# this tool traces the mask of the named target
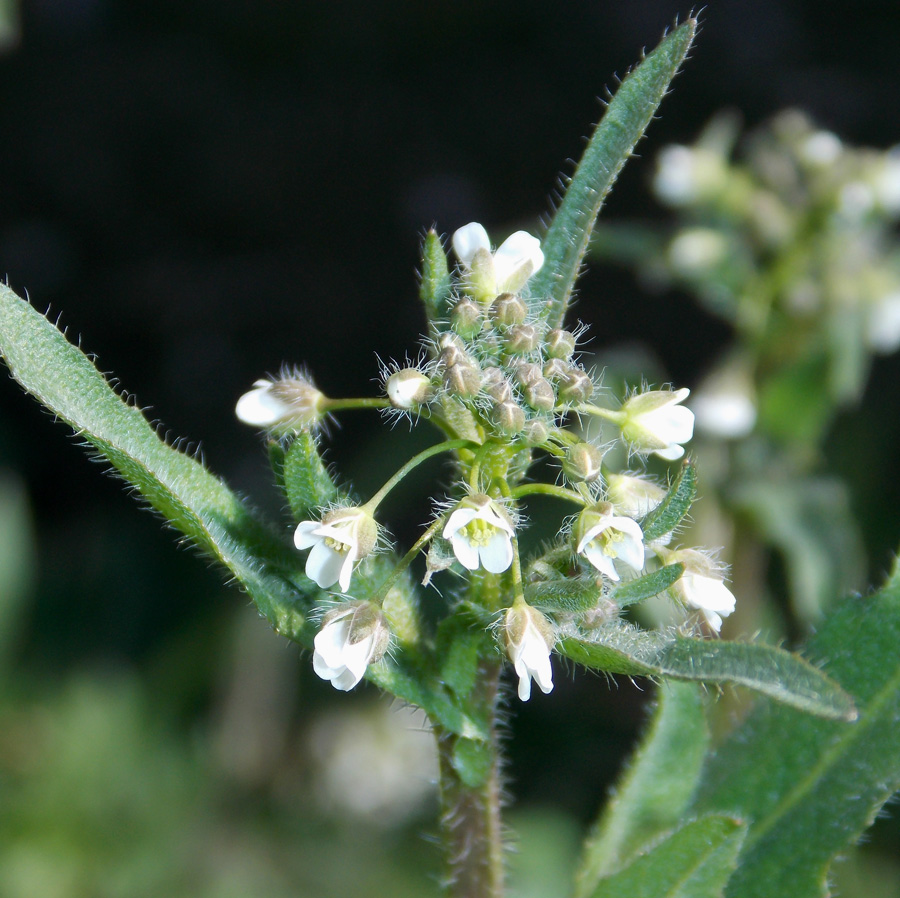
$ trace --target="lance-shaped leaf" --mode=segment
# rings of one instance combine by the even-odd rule
[[[711,815],[688,823],[655,846],[652,850],[639,856],[626,868],[601,881],[595,891],[589,893],[589,898],[719,898],[731,876],[746,832],[746,825],[732,816]]]
[[[548,322],[556,328],[562,324],[574,284],[585,254],[595,219],[608,192],[647,127],[690,47],[696,28],[696,20],[690,19],[670,33],[622,82],[595,131],[555,214],[542,246],[545,258],[544,267],[530,280],[531,296],[550,300]]]
[[[420,287],[420,297],[425,307],[429,320],[433,321],[446,315],[451,291],[452,279],[449,270],[447,258],[439,236],[434,230],[430,230],[426,235],[423,248],[422,273]]]
[[[684,565],[679,563],[664,566],[664,567],[638,578],[624,582],[610,594],[610,600],[620,607],[625,607],[651,597],[658,595],[667,589],[680,579],[684,572]]]
[[[283,475],[284,488],[292,514],[297,521],[305,520],[319,508],[326,506],[337,498],[337,489],[320,456],[315,438],[310,433],[300,433],[292,442],[285,455],[283,467]]]
[[[618,868],[639,849],[679,823],[693,796],[709,743],[709,737],[699,685],[688,683],[669,682],[659,688],[657,706],[648,731],[586,842],[583,857],[576,875],[575,898],[586,898],[593,894],[600,880]]]
[[[261,611],[279,632],[297,641],[306,638],[304,610],[315,587],[299,575],[294,583],[296,557],[284,540],[265,525],[224,484],[195,459],[164,443],[139,410],[116,394],[90,360],[51,323],[5,286],[0,285],[0,352],[19,384],[110,461],[119,474],[157,511],[200,548],[225,566],[249,593]]]
[[[813,718],[763,700],[710,760],[697,800],[698,810],[725,809],[747,817],[750,828],[737,872],[726,893],[729,898],[822,898],[826,894],[825,879],[832,859],[854,844],[900,785],[900,579],[896,572],[890,584],[878,595],[845,601],[828,619],[807,648],[808,655],[855,697],[860,718],[851,725]]]
[[[590,639],[568,634],[557,643],[556,650],[583,665],[614,673],[744,686],[805,711],[828,718],[852,720],[856,714],[852,699],[839,685],[814,666],[798,656],[769,645],[681,637],[666,631],[643,631],[623,621],[612,621],[592,631]]]
[[[650,541],[660,538],[675,529],[687,514],[696,496],[697,486],[697,470],[690,462],[685,461],[662,502],[654,509],[646,515],[642,522],[642,528],[645,540]]]
[[[526,584],[524,591],[527,603],[546,611],[558,611],[575,613],[587,611],[596,605],[601,595],[601,588],[592,576],[585,577],[561,578]]]

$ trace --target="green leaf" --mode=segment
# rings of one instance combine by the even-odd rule
[[[434,230],[430,230],[426,235],[423,247],[422,276],[420,286],[420,297],[425,306],[429,321],[444,317],[447,313],[452,283],[447,258],[439,236]]]
[[[601,594],[601,589],[593,576],[555,579],[526,584],[524,591],[528,604],[543,610],[577,613],[586,611],[596,606]]]
[[[675,480],[670,486],[666,496],[658,506],[645,516],[641,524],[646,542],[658,539],[676,528],[687,514],[696,496],[697,486],[697,470],[687,459],[681,467]]]
[[[694,793],[709,743],[709,735],[699,688],[696,684],[672,682],[659,689],[656,712],[640,746],[585,845],[584,853],[576,878],[575,898],[586,898],[593,893],[600,879],[610,874],[641,847],[678,824]]]
[[[621,608],[660,594],[679,580],[684,572],[684,564],[676,563],[667,566],[638,578],[623,583],[611,593],[610,599]]]
[[[719,898],[731,876],[747,827],[733,816],[711,815],[688,823],[654,847],[651,851],[641,855],[627,867],[601,882],[589,898]]]
[[[710,760],[697,801],[699,811],[725,809],[746,817],[751,826],[737,873],[726,894],[731,898],[822,898],[826,893],[825,880],[831,860],[856,842],[900,784],[900,580],[896,575],[879,595],[847,600],[829,617],[808,648],[807,655],[856,698],[860,718],[851,725],[813,718],[763,700]]]
[[[856,715],[852,699],[840,686],[814,666],[798,656],[768,645],[681,637],[666,631],[643,631],[622,621],[614,621],[592,631],[590,640],[568,635],[557,642],[557,651],[584,665],[606,671],[634,676],[660,677],[720,684],[728,683],[747,687],[802,710],[828,718],[850,720]]]
[[[159,513],[200,548],[226,567],[249,593],[261,611],[277,630],[293,640],[306,641],[304,610],[315,587],[303,578],[294,583],[296,557],[284,540],[261,521],[219,480],[194,459],[161,441],[140,410],[117,395],[87,357],[53,325],[5,286],[0,285],[0,352],[17,382],[111,462],[115,469]]]
[[[696,20],[690,19],[674,30],[623,80],[592,137],[543,241],[544,265],[529,283],[531,296],[550,300],[548,320],[552,327],[561,327],[597,215],[608,192],[647,127],[690,47],[696,28]]]
[[[285,491],[292,514],[297,521],[308,519],[318,508],[326,506],[337,498],[338,492],[322,460],[314,437],[308,433],[299,433],[292,442],[285,456],[283,472]]]

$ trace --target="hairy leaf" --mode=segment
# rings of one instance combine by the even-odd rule
[[[657,539],[674,530],[687,514],[696,496],[697,484],[696,468],[685,460],[675,480],[671,485],[664,500],[643,519],[642,526],[645,540],[650,541]]]
[[[620,607],[625,607],[643,600],[660,594],[679,580],[684,572],[684,565],[680,563],[665,566],[658,570],[645,575],[623,583],[611,592],[610,599]]]
[[[138,408],[117,395],[91,361],[50,322],[6,287],[0,286],[0,352],[17,382],[111,462],[115,469],[157,511],[200,548],[225,566],[249,593],[261,611],[279,632],[296,641],[306,639],[304,610],[315,587],[296,573],[297,559],[283,538],[264,524],[229,488],[198,461],[162,441]]]
[[[832,859],[853,844],[900,785],[900,577],[895,573],[891,583],[878,595],[848,600],[836,609],[810,644],[806,653],[855,697],[860,719],[849,725],[810,717],[763,700],[709,761],[696,805],[700,811],[723,809],[746,816],[751,825],[738,871],[728,889],[728,898],[822,898],[826,893],[825,878]]]
[[[532,296],[551,300],[548,317],[551,326],[557,327],[562,324],[596,217],[608,192],[648,125],[689,49],[696,30],[696,20],[690,19],[670,33],[622,82],[595,131],[551,223],[543,244],[545,264],[530,282]]]
[[[300,433],[292,442],[285,456],[283,470],[284,488],[293,517],[299,521],[306,519],[320,507],[326,506],[337,497],[337,490],[320,456],[315,439],[310,433]]]
[[[420,297],[425,307],[429,320],[440,318],[446,314],[452,282],[448,266],[447,257],[437,233],[431,229],[426,235],[423,247],[422,276],[420,286]]]
[[[824,717],[849,720],[855,717],[855,708],[849,695],[819,669],[798,656],[768,645],[681,637],[665,631],[642,631],[622,621],[614,621],[592,631],[590,640],[576,636],[565,636],[557,643],[556,650],[584,665],[606,671],[634,676],[646,676],[745,686],[770,696],[778,701]]]
[[[746,832],[746,826],[733,816],[711,815],[688,823],[658,844],[650,851],[637,857],[630,865],[601,882],[589,898],[719,898],[734,869],[737,856]]]
[[[584,854],[576,878],[575,898],[588,898],[594,891],[600,879],[610,874],[637,850],[678,824],[694,793],[709,743],[709,735],[699,688],[696,684],[671,681],[659,688],[656,711],[643,741],[585,844]]]
[[[526,600],[529,604],[544,610],[576,613],[586,611],[594,607],[600,598],[601,590],[593,576],[555,579],[526,584],[524,592]]]

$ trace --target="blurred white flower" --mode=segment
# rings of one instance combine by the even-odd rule
[[[694,413],[680,404],[691,393],[687,387],[674,391],[649,391],[631,396],[622,407],[623,417],[621,427],[622,436],[638,452],[653,453],[667,460],[676,460],[684,454],[683,444],[689,441],[693,435]]]
[[[900,290],[888,294],[870,306],[868,312],[865,329],[865,337],[868,347],[873,351],[880,354],[890,354],[900,347]]]
[[[553,642],[552,627],[542,613],[524,603],[516,603],[508,610],[505,622],[505,634],[508,654],[519,678],[518,693],[519,700],[526,701],[530,700],[532,679],[536,682],[544,694],[548,694],[553,688],[550,654]]]
[[[611,504],[607,503],[603,506],[586,509],[580,514],[576,528],[577,553],[583,555],[593,567],[613,581],[621,580],[614,561],[618,560],[639,572],[644,564],[643,533],[640,526],[631,518],[613,515]]]
[[[326,514],[321,521],[303,521],[296,527],[294,538],[295,544],[300,550],[311,549],[305,567],[306,575],[317,583],[320,588],[327,588],[339,582],[341,591],[346,592],[349,588],[352,573],[356,562],[373,551],[377,538],[377,524],[369,513],[361,508],[349,507],[337,509]]]
[[[543,266],[544,258],[539,239],[524,231],[518,231],[510,236],[492,254],[489,236],[481,224],[472,222],[455,232],[452,239],[453,248],[467,274],[469,287],[478,299],[488,303],[502,293],[516,293],[522,289],[529,278]]]
[[[463,499],[449,516],[442,535],[450,541],[456,558],[466,568],[473,571],[482,566],[490,573],[500,573],[508,569],[513,559],[512,541],[514,530],[512,523],[503,508],[486,495],[476,495]]]

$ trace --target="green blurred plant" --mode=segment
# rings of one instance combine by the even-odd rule
[[[886,724],[897,711],[900,679],[887,643],[900,625],[896,584],[872,602],[845,605],[811,648],[813,663],[768,644],[711,639],[735,604],[713,555],[674,542],[696,497],[697,469],[686,460],[664,486],[635,466],[614,465],[608,447],[585,438],[577,423],[592,418],[614,427],[622,458],[678,460],[693,430],[694,415],[682,405],[688,390],[642,389],[615,401],[575,353],[581,332],[564,328],[567,309],[602,199],[647,126],[692,43],[696,21],[679,26],[623,81],[590,142],[542,243],[521,231],[494,250],[483,227],[473,222],[454,234],[455,267],[434,231],[424,241],[421,294],[429,323],[415,361],[385,366],[380,397],[326,397],[301,370],[258,382],[238,401],[237,416],[267,432],[269,457],[292,516],[293,546],[282,528],[264,521],[199,462],[161,441],[139,409],[120,398],[86,356],[21,298],[0,287],[0,349],[16,381],[103,455],[148,504],[231,574],[278,633],[312,650],[315,672],[344,692],[364,678],[426,713],[437,742],[446,893],[471,898],[504,894],[500,717],[505,659],[513,663],[520,699],[529,700],[532,681],[552,691],[552,652],[595,670],[651,678],[665,684],[659,714],[627,781],[588,841],[575,883],[578,896],[723,894],[813,895],[835,855],[852,843],[895,788],[900,774],[898,736]],[[369,499],[360,502],[331,475],[319,452],[325,418],[362,408],[436,427],[440,441],[410,457]],[[382,499],[420,464],[438,454],[452,459],[452,485],[412,548],[400,554],[378,520]],[[766,734],[762,744],[749,753],[750,736],[738,732],[731,747],[710,758],[698,683],[747,685],[764,696],[750,732]],[[525,559],[519,545],[526,508],[548,496],[571,504],[573,512],[535,557]],[[646,629],[629,620],[631,606],[659,596],[686,612],[677,626]],[[832,809],[830,839],[813,839],[801,821],[821,819],[823,801]],[[415,584],[410,570],[424,556],[424,584]],[[797,861],[777,875],[786,851]],[[442,581],[449,598],[426,588]]]

